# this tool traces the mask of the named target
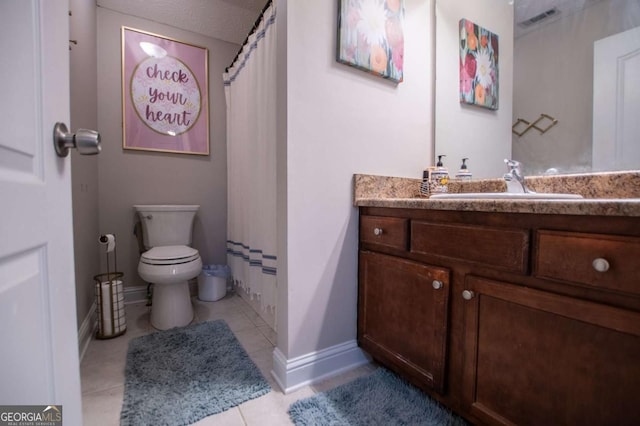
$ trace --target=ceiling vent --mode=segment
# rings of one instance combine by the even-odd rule
[[[538,24],[546,20],[551,17],[558,15],[561,12],[555,7],[528,19],[522,21],[517,24],[520,26],[526,28],[531,26],[535,24]]]

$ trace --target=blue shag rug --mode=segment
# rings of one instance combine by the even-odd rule
[[[223,320],[216,320],[158,332],[133,339],[129,344],[126,362],[124,397],[120,425],[188,425],[208,416],[213,415],[270,392],[271,387]]]
[[[297,401],[290,406],[288,413],[295,426],[371,426],[375,425],[386,426],[396,425],[465,426],[466,422],[416,388],[384,368],[378,368],[375,372],[325,392],[317,394],[312,397]]]

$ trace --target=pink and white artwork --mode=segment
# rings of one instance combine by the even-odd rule
[[[123,128],[123,149],[144,150],[203,155],[209,155],[208,92],[208,77],[207,73],[208,53],[207,49],[131,28],[122,27]]]

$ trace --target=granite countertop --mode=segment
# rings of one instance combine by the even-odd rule
[[[640,216],[640,171],[612,172],[534,177],[527,177],[526,182],[528,187],[537,192],[550,192],[573,193],[582,195],[584,199],[549,200],[499,199],[432,199],[419,193],[421,179],[392,177],[358,174],[354,175],[354,205],[360,207],[378,207],[491,212],[610,216]],[[455,193],[470,192],[503,192],[507,187],[502,179],[485,179],[460,182],[453,181],[449,183],[449,192]]]

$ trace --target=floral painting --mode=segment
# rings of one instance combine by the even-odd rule
[[[466,19],[461,19],[459,23],[460,39],[460,103],[475,105],[494,110],[498,110],[499,90],[498,66],[499,50],[498,35],[491,32]]]
[[[338,30],[338,45],[337,60],[341,62],[400,83],[403,79],[404,39],[403,27],[404,15],[404,0],[340,0],[340,6]]]

